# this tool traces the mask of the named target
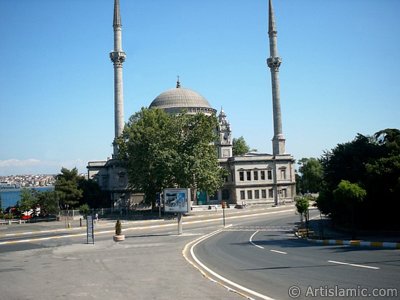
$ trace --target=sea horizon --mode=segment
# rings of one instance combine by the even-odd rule
[[[54,186],[50,185],[52,186],[29,187],[14,188],[6,189],[0,189],[0,195],[1,203],[0,201],[1,206],[0,208],[4,210],[8,207],[12,207],[16,205],[17,203],[21,198],[21,191],[24,189],[32,189],[40,191],[54,190]]]

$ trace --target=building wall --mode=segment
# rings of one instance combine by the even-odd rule
[[[278,202],[290,202],[294,200],[295,192],[295,184],[294,161],[293,157],[287,155],[280,157],[275,157],[267,154],[252,155],[236,157],[232,157],[220,164],[231,172],[222,190],[226,189],[231,191],[230,203],[245,204],[274,203],[274,195],[275,173],[278,195]],[[276,173],[274,172],[275,167]]]

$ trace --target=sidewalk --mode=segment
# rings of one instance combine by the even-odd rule
[[[86,218],[81,220],[79,219],[31,223],[27,223],[6,225],[0,225],[0,234],[29,231],[60,230],[62,229],[75,231],[80,229],[85,231],[86,227]],[[170,215],[163,215],[160,219],[157,214],[150,215],[146,218],[147,213],[142,214],[130,215],[112,216],[108,218],[99,217],[98,223],[95,223],[95,227],[114,227],[117,219],[121,220],[123,226],[144,223],[158,223],[177,222],[176,216]],[[192,210],[184,216],[183,221],[190,220],[203,217],[208,218],[222,218],[223,211],[220,205],[216,208],[212,205],[212,209],[208,209],[208,206],[198,207],[194,210]],[[236,209],[232,207],[228,209],[225,209],[225,214],[228,216],[259,212],[273,209],[272,205],[258,205],[254,206],[249,206],[243,209]],[[294,204],[288,204],[281,207],[292,207]]]
[[[86,237],[78,238],[72,242],[58,239],[26,244],[14,244],[5,246],[0,253],[0,258],[3,272],[0,272],[0,286],[2,298],[11,300],[30,299],[52,300],[57,299],[113,299],[117,300],[132,299],[144,300],[153,299],[161,300],[176,299],[207,300],[239,300],[244,298],[215,282],[205,279],[201,273],[190,265],[183,257],[182,250],[189,243],[200,237],[222,227],[222,223],[209,226],[201,224],[186,231],[181,235],[176,235],[176,226],[165,226],[154,231],[150,230],[142,231],[129,230],[128,226],[168,224],[176,223],[176,219],[154,219],[150,220],[122,220],[127,230],[125,242],[117,243],[113,241],[111,232],[97,236],[95,244],[86,244]],[[49,222],[6,226],[18,232],[40,230],[71,230],[80,229],[84,231],[85,227],[79,228],[79,219],[72,222],[72,229],[65,229],[65,221]],[[294,210],[292,204],[281,208],[263,207],[240,209],[230,209],[224,212],[231,217],[254,213],[261,213],[289,208]],[[222,216],[222,208],[215,211],[191,212],[183,221],[201,222],[207,218],[219,220]],[[113,229],[115,219],[99,219],[98,227]]]
[[[355,233],[356,239],[352,239],[352,231],[334,227],[330,219],[324,218],[322,219],[314,219],[309,221],[309,236],[306,240],[326,245],[341,245],[358,246],[379,247],[400,249],[400,232],[392,231],[356,231]],[[299,236],[304,235],[304,231],[300,232],[295,233]]]
[[[184,259],[181,252],[185,245],[199,236],[209,233],[211,229],[202,230],[201,228],[178,236],[174,234],[174,230],[165,230],[155,234],[148,233],[144,234],[133,232],[127,233],[125,242],[117,243],[113,241],[112,234],[99,236],[94,244],[85,244],[84,238],[75,240],[72,244],[65,244],[58,239],[56,243],[49,241],[43,246],[35,244],[30,248],[22,248],[18,251],[11,251],[0,253],[2,268],[0,279],[1,299],[15,300],[28,299],[52,300],[57,299],[107,299],[120,300],[129,299],[146,300],[151,299],[164,300],[173,299],[212,300],[240,300],[242,297],[206,279]]]

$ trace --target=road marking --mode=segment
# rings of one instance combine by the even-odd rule
[[[328,262],[336,264],[347,265],[355,267],[365,268],[377,270],[377,269],[381,269],[378,267],[376,267],[364,265],[348,263],[336,261],[329,260]]]
[[[201,237],[196,240],[189,243],[184,247],[183,253],[187,252],[187,247],[191,244],[190,250],[190,254],[192,258],[197,264],[197,266],[191,262],[184,253],[184,257],[194,266],[206,277],[211,280],[214,280],[203,271],[204,270],[213,276],[225,283],[218,283],[225,287],[229,290],[234,291],[243,296],[249,299],[249,296],[235,290],[230,287],[225,285],[227,284],[236,288],[244,292],[265,300],[275,300],[272,298],[267,296],[250,289],[231,281],[228,279],[213,271],[207,267],[198,259],[194,253],[194,249],[198,244],[211,237],[223,231],[222,230],[218,230],[207,235]]]
[[[281,254],[287,254],[287,252],[276,250],[271,249],[270,251],[273,252]]]
[[[253,241],[253,237],[259,232],[258,230],[252,234],[249,240],[250,243],[256,247],[260,248],[261,249],[265,249],[265,248],[261,246],[256,244]],[[287,252],[276,250],[270,249],[271,252],[282,254],[287,254]]]
[[[257,229],[257,231],[253,233],[249,240],[250,243],[256,247],[261,248],[259,249],[263,249],[265,248],[256,244],[252,241],[253,237],[259,232]]]
[[[0,245],[4,245],[22,243],[41,241],[55,239],[71,238],[72,237],[87,236],[86,227],[78,227],[76,228],[64,229],[46,230],[35,232],[30,232],[30,234],[55,232],[62,231],[67,232],[71,230],[85,230],[83,233],[70,234],[66,235],[47,237],[8,241],[0,242]],[[288,212],[293,211],[293,208],[280,211],[269,211],[261,213],[252,213],[244,215],[234,216],[229,216],[225,219],[238,219],[251,217],[256,216],[284,213]],[[176,223],[170,223],[164,224],[151,225],[140,227],[130,227],[123,229],[123,233],[124,232],[135,230],[140,230],[170,227],[176,226]],[[212,218],[212,219],[189,221],[183,222],[183,225],[203,223],[208,223],[219,222],[222,220],[219,218]],[[114,233],[114,230],[109,230],[99,231],[95,230],[95,234],[105,234]],[[26,232],[21,232],[17,233],[12,233],[6,234],[3,236],[10,235],[8,236],[24,235]],[[140,221],[140,223],[144,223],[144,221]],[[148,221],[152,223],[154,221]],[[228,229],[228,226],[224,227]]]

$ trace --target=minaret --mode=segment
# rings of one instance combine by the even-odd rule
[[[121,21],[119,0],[114,0],[114,16],[113,20],[114,36],[114,50],[110,54],[111,61],[113,62],[114,68],[114,110],[115,132],[115,138],[113,144],[113,157],[117,158],[118,152],[118,148],[116,143],[116,139],[122,134],[124,126],[124,117],[123,84],[122,67],[126,57],[125,53],[122,49],[122,26]]]
[[[282,128],[281,110],[280,101],[279,69],[282,61],[278,55],[277,44],[277,33],[273,8],[272,4],[272,0],[269,0],[269,24],[268,29],[270,49],[270,56],[267,60],[268,67],[270,68],[271,74],[272,90],[273,112],[274,136],[272,140],[273,146],[273,155],[280,155],[285,153],[285,139],[283,135]]]
[[[218,137],[219,137],[217,142],[218,154],[218,158],[228,158],[233,156],[232,151],[233,153],[233,147],[231,133],[230,124],[225,113],[221,106],[221,110],[219,115],[218,116],[218,124],[217,131]]]

